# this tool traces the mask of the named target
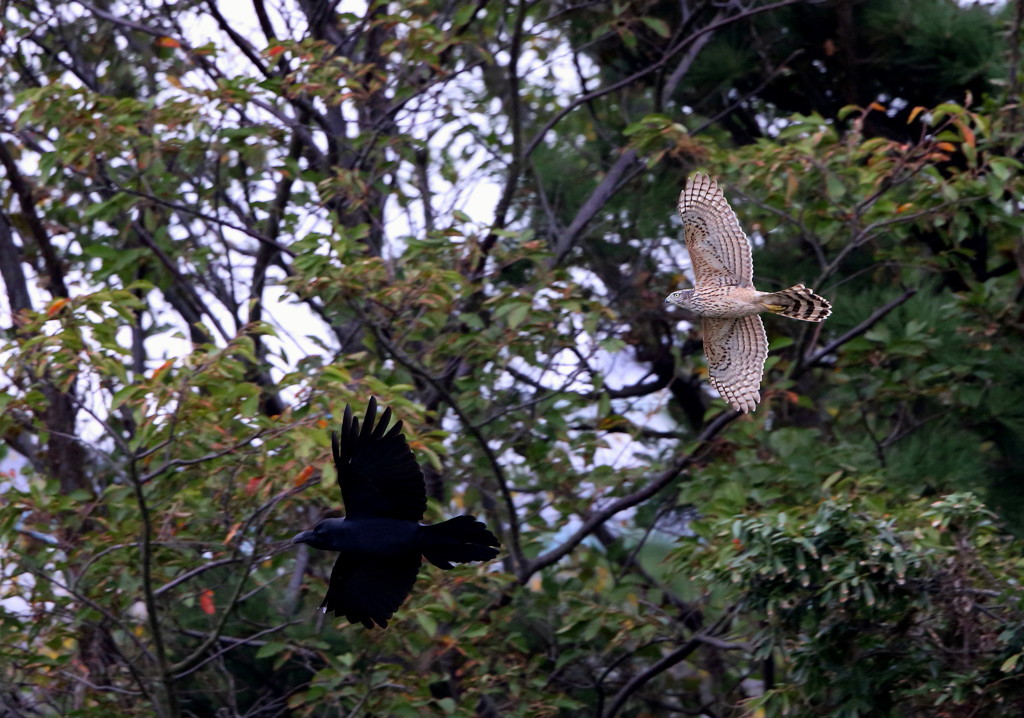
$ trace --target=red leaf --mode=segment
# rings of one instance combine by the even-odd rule
[[[245,490],[246,495],[251,497],[256,493],[259,487],[263,477],[261,476],[253,476],[247,483]]]
[[[167,48],[177,48],[181,47],[181,43],[173,38],[164,36],[157,39],[155,43],[157,46]]]
[[[269,57],[275,57],[285,51],[285,47],[279,45],[275,45],[267,50],[265,54]]]
[[[213,615],[215,612],[215,607],[213,597],[214,593],[212,589],[204,589],[200,595],[200,601],[199,601],[201,610],[208,615]]]

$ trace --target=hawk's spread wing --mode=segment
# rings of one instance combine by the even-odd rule
[[[361,623],[367,628],[373,628],[375,623],[382,628],[386,627],[388,621],[410,593],[415,582],[421,561],[419,553],[401,557],[379,558],[371,559],[340,553],[331,574],[328,592],[320,608],[337,616],[345,616],[351,623]]]
[[[332,445],[334,460],[347,518],[388,518],[419,522],[427,505],[423,474],[401,431],[402,423],[398,422],[387,432],[387,426],[391,418],[391,408],[385,410],[379,422],[374,425],[377,407],[375,398],[371,398],[362,427],[357,419],[352,416],[351,406],[346,406],[340,434],[332,433]]]
[[[768,342],[761,318],[757,314],[745,317],[724,319],[705,317],[703,321],[704,347],[708,365],[710,383],[732,407],[743,412],[753,411],[760,400],[759,388],[768,351]]]
[[[683,223],[685,241],[695,276],[695,286],[708,285],[731,285],[745,287],[752,286],[752,263],[750,243],[716,181],[704,174],[697,174],[689,179],[679,199],[678,210]]]

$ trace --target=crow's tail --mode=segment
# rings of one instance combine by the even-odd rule
[[[831,306],[828,301],[803,285],[799,284],[778,292],[762,294],[760,301],[771,312],[795,319],[814,322],[819,322],[831,315]]]
[[[500,543],[484,524],[471,515],[463,515],[440,523],[420,527],[419,538],[421,552],[426,559],[439,568],[446,569],[453,568],[452,562],[461,563],[488,560],[497,556]]]

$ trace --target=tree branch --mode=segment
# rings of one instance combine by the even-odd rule
[[[554,254],[548,265],[554,267],[561,263],[574,245],[579,235],[585,227],[601,209],[605,207],[608,201],[632,176],[624,177],[630,168],[634,169],[634,175],[642,169],[637,152],[632,149],[626,149],[619,156],[600,182],[577,212],[572,222],[558,237],[554,246]]]
[[[36,207],[31,188],[25,181],[8,149],[6,142],[0,141],[0,163],[5,169],[8,181],[14,193],[18,196],[23,215],[26,219],[30,231],[42,255],[47,270],[47,290],[56,297],[68,297],[69,293],[64,281],[64,270],[59,257],[51,244],[49,235],[36,211]]]
[[[176,693],[174,689],[174,680],[170,667],[160,623],[160,616],[152,582],[152,555],[151,538],[152,528],[149,507],[145,497],[143,484],[139,479],[135,457],[129,459],[128,473],[135,497],[141,524],[138,546],[142,563],[141,576],[148,623],[153,642],[159,676],[160,700],[155,701],[156,712],[175,718],[179,715],[179,710]]]
[[[714,638],[725,622],[731,618],[732,610],[728,610],[712,626],[696,634],[680,647],[666,655],[643,671],[632,677],[618,692],[613,699],[610,706],[603,714],[603,718],[613,718],[624,705],[628,698],[650,680],[687,658],[703,644],[713,641],[721,642]],[[727,644],[731,649],[741,647]]]
[[[16,328],[21,321],[18,314],[32,308],[27,282],[22,265],[23,256],[14,242],[10,224],[5,212],[0,212],[0,275],[3,279],[7,293],[11,314],[12,322]]]
[[[517,574],[517,579],[520,585],[525,585],[535,573],[555,563],[565,556],[615,514],[639,504],[655,495],[667,486],[697,459],[700,453],[727,425],[740,416],[740,412],[729,410],[720,414],[707,425],[698,438],[698,446],[691,452],[677,459],[672,465],[644,487],[616,500],[604,508],[588,515],[579,529],[560,545],[528,562]]]
[[[835,351],[844,344],[865,333],[893,310],[904,303],[917,293],[917,289],[912,288],[907,290],[900,296],[879,308],[863,321],[801,362],[798,369],[793,375],[797,375],[812,367],[825,357]]]

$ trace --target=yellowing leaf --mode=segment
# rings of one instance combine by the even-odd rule
[[[173,360],[167,360],[159,367],[154,370],[151,378],[155,379],[166,370],[173,365]]]
[[[976,146],[976,138],[974,133],[968,126],[960,124],[960,128],[964,143],[973,148]]]
[[[299,473],[294,482],[295,486],[300,486],[308,480],[312,474],[314,470],[312,466],[308,465]]]
[[[920,113],[926,110],[926,108],[922,106],[915,106],[912,110],[907,120],[907,124],[911,124],[916,118]]]
[[[58,298],[50,304],[46,312],[46,316],[49,318],[55,316],[70,300],[66,298]]]
[[[233,525],[230,529],[228,533],[223,542],[225,545],[231,542],[241,526],[241,521]]]

